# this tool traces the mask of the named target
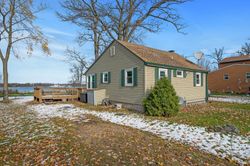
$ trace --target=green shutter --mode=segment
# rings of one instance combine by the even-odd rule
[[[157,67],[155,67],[155,85],[159,79],[159,68]]]
[[[133,68],[133,78],[134,80],[133,81],[134,85],[132,86],[137,86],[137,68]]]
[[[187,71],[183,71],[184,78],[188,77],[187,76]]]
[[[111,72],[108,72],[108,83],[111,83]]]
[[[100,73],[100,82],[102,85],[103,81],[103,73]]]
[[[196,72],[193,72],[193,85],[195,88],[196,84]]]
[[[90,81],[91,77],[89,75],[88,77],[88,88],[90,88]]]
[[[201,73],[201,86],[203,86],[203,73]]]
[[[176,77],[177,73],[177,69],[174,69],[173,72],[173,76]]]
[[[92,88],[95,88],[95,75],[92,75]]]
[[[94,88],[97,88],[97,74],[95,74],[95,77]]]
[[[125,85],[125,70],[123,68],[121,71],[121,86],[124,87]]]
[[[171,79],[172,75],[171,77],[172,73],[171,75],[171,69],[168,69],[168,78],[170,81],[171,83]]]

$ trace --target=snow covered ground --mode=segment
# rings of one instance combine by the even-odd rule
[[[213,101],[224,102],[235,103],[250,104],[250,98],[246,98],[245,96],[245,98],[235,97],[209,97],[209,101]]]
[[[218,156],[223,158],[227,157],[232,159],[242,164],[250,164],[250,136],[246,137],[240,136],[234,136],[211,132],[207,132],[204,127],[195,127],[182,124],[177,124],[169,123],[165,121],[157,120],[150,120],[145,117],[141,115],[133,114],[120,114],[113,112],[104,112],[92,111],[76,107],[70,104],[52,104],[50,105],[40,104],[27,107],[29,111],[34,111],[39,118],[45,119],[54,117],[58,117],[65,118],[71,120],[81,119],[85,114],[93,115],[102,119],[102,120],[111,122],[116,124],[123,125],[135,128],[141,130],[150,132],[159,136],[164,139],[176,140],[195,147],[199,148],[199,149]],[[11,99],[18,104],[24,104],[29,101],[33,101],[33,97],[19,97]]]
[[[25,104],[25,103],[33,100],[33,96],[19,96],[15,97],[10,97],[8,98],[14,102],[14,103],[19,104]],[[4,99],[1,97],[0,100],[1,101]]]
[[[19,104],[26,104],[24,103],[29,102],[33,100],[33,96],[22,96],[18,97],[10,97],[10,98],[14,103]]]
[[[104,112],[92,111],[76,107],[70,104],[62,104],[50,105],[40,104],[31,106],[27,109],[36,112],[38,117],[43,118],[60,117],[68,119],[75,119],[84,116],[84,114],[88,114],[93,115],[102,119],[102,120],[111,122],[116,124],[128,126],[141,130],[150,132],[159,136],[164,139],[169,139],[179,141],[189,145],[194,146],[202,150],[220,157],[225,158],[225,157],[230,158],[242,164],[250,164],[250,137],[236,136],[225,135],[218,133],[208,132],[202,127],[195,127],[182,124],[171,124],[165,121],[157,120],[150,120],[145,117],[141,115],[133,114],[120,114],[113,112]]]

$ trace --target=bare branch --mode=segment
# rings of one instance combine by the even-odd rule
[[[241,48],[242,49],[238,51],[238,54],[241,55],[250,55],[250,43],[246,42]]]
[[[190,0],[118,0],[112,1],[90,0],[83,0],[79,1],[71,0],[64,0],[61,6],[66,10],[58,14],[62,21],[70,22],[82,28],[81,34],[79,35],[78,39],[90,41],[94,42],[95,53],[95,57],[98,57],[102,48],[101,45],[105,45],[112,40],[116,39],[120,40],[136,42],[143,40],[140,35],[143,31],[155,33],[161,29],[161,25],[165,23],[173,25],[178,32],[182,32],[182,29],[186,27],[180,22],[181,18],[175,9],[177,5],[182,4]]]
[[[88,64],[84,55],[74,49],[71,49],[67,48],[65,52],[66,59],[65,61],[71,65],[70,71],[72,75],[72,79],[71,82],[76,83],[82,84],[83,76],[84,71],[88,68]]]
[[[208,55],[208,58],[209,56],[212,60],[212,64],[216,64],[217,66],[218,67],[219,67],[219,63],[223,60],[224,56],[224,47],[217,49],[216,47],[214,51],[212,54],[213,55]]]

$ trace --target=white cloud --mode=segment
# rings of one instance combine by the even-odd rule
[[[51,28],[47,27],[46,28],[42,28],[43,31],[50,34],[61,35],[67,36],[70,37],[75,37],[75,35],[71,33],[66,32]]]
[[[210,50],[208,48],[204,48],[200,50],[205,54],[210,54]]]
[[[66,50],[67,46],[66,44],[58,43],[60,42],[55,42],[51,41],[50,43],[49,41],[49,47],[51,50],[52,51],[61,51],[62,52]]]
[[[236,54],[236,53],[239,49],[240,47],[236,48],[234,48],[228,49],[224,51],[226,55],[227,54]]]

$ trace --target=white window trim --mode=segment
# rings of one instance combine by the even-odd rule
[[[176,77],[181,78],[185,77],[184,76],[184,71],[182,70],[176,70]],[[179,72],[183,73],[180,75],[178,75],[178,71]]]
[[[223,77],[224,80],[229,80],[230,77],[229,76],[229,74],[224,74]],[[228,79],[225,79],[225,75],[227,75],[228,77]]]
[[[165,72],[165,76],[168,77],[168,69],[160,68],[159,70],[158,77],[160,80],[161,76],[160,74],[162,71]]]
[[[125,86],[133,86],[134,84],[134,77],[133,79],[134,75],[133,68],[128,68],[130,69],[125,69]],[[128,71],[132,71],[132,83],[127,83],[127,72],[130,72]]]
[[[92,79],[94,75],[95,74],[89,74],[87,78],[87,86],[88,86],[90,81],[90,85],[91,86],[86,88],[89,89],[93,89],[92,85],[93,83],[92,82],[93,80]],[[90,77],[90,80],[89,79]]]
[[[196,73],[195,78],[196,76],[195,81],[195,83],[197,87],[200,87],[201,85],[201,73]],[[199,75],[199,84],[197,84],[197,75]]]
[[[102,75],[102,83],[107,84],[109,82],[109,78],[108,77],[109,77],[108,72],[103,72]],[[106,82],[105,80],[105,76],[103,75],[107,74],[107,79],[108,78]]]

